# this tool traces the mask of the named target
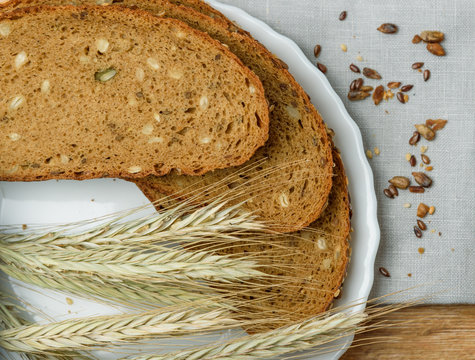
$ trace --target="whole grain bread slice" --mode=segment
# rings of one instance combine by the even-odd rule
[[[214,38],[225,44],[250,68],[258,75],[264,85],[271,112],[271,118],[268,143],[255,154],[251,161],[257,162],[264,158],[269,160],[262,165],[256,168],[256,173],[275,167],[284,166],[294,162],[300,163],[282,169],[279,176],[273,176],[273,190],[260,193],[250,191],[248,196],[253,198],[253,202],[247,205],[248,209],[258,213],[262,219],[273,222],[283,231],[294,231],[308,225],[320,215],[325,205],[331,186],[332,169],[331,148],[322,119],[311,103],[307,95],[287,70],[286,65],[246,33],[233,26],[229,26],[219,19],[214,19],[182,6],[172,7],[164,5],[162,1],[153,1],[146,4],[140,1],[129,1],[154,13],[164,9],[166,16],[177,18],[202,31],[206,31]],[[171,194],[183,189],[189,190],[194,187],[209,186],[227,177],[238,169],[226,169],[213,172],[201,177],[193,178],[182,176],[176,172],[161,178],[150,176],[135,183],[152,199],[158,194],[165,192]],[[211,192],[205,195],[215,197],[219,192]],[[190,1],[181,1],[188,6]],[[236,202],[244,200],[240,197]]]
[[[12,2],[0,12],[0,77],[2,81],[0,94],[0,180],[86,179],[100,177],[142,177],[150,174],[163,175],[176,168],[185,174],[196,175],[215,169],[238,165],[248,160],[268,137],[268,109],[262,85],[257,77],[233,54],[218,42],[177,20],[160,18],[145,11],[114,6],[109,9],[99,6],[30,7],[7,12],[11,8],[34,4],[32,2]]]
[[[348,189],[348,181],[339,152],[334,148],[333,159],[335,164],[333,182],[327,206],[319,218],[307,227],[296,232],[272,236],[263,243],[241,246],[234,245],[224,250],[220,250],[221,254],[249,255],[253,253],[266,255],[261,271],[277,276],[258,284],[236,284],[236,290],[241,292],[243,300],[242,304],[249,304],[241,310],[254,320],[259,319],[255,324],[246,328],[247,332],[254,333],[266,331],[300,321],[305,318],[319,314],[329,309],[335,298],[339,297],[350,258],[351,207]],[[164,194],[155,192],[150,199],[165,207],[171,205],[174,201]]]
[[[223,43],[257,74],[263,83],[270,108],[270,118],[269,139],[266,145],[259,150],[246,165],[260,162],[264,157],[269,160],[255,168],[257,173],[277,167],[285,167],[277,176],[273,174],[273,188],[266,192],[249,191],[248,197],[253,197],[253,202],[247,205],[248,209],[256,212],[265,220],[278,224],[281,231],[295,231],[309,224],[319,216],[325,206],[331,187],[332,169],[331,148],[322,119],[311,103],[304,91],[287,70],[286,65],[255,40],[235,27],[231,28],[222,19],[212,18],[187,7],[175,5],[166,0],[124,0],[119,4],[127,6],[135,6],[151,12],[180,20],[197,29],[208,33],[214,38]],[[182,176],[177,172],[164,177],[151,176],[135,181],[140,189],[152,200],[164,193],[175,194],[182,190],[188,193],[193,188],[209,187],[237,171],[241,171],[242,167],[216,171],[199,177]],[[12,0],[6,10],[41,2],[54,5],[68,2],[68,0]],[[219,196],[220,190],[205,194],[211,197]],[[97,0],[81,0],[76,3],[93,3]],[[237,198],[234,202],[240,202],[243,198]],[[189,1],[181,2],[189,5]],[[295,162],[299,164],[288,166]]]
[[[333,185],[329,197],[328,205],[319,218],[307,228],[294,233],[284,234],[276,240],[271,239],[267,245],[258,245],[232,248],[226,253],[259,253],[272,254],[271,260],[267,260],[268,267],[263,271],[277,276],[272,280],[261,290],[254,291],[245,298],[250,306],[248,311],[258,314],[264,310],[272,309],[272,315],[268,315],[270,321],[251,326],[245,329],[252,333],[265,331],[300,321],[305,318],[319,314],[329,309],[335,298],[340,296],[342,283],[345,278],[350,257],[351,208],[347,186],[348,182],[345,172],[343,163],[336,148],[333,153],[333,158],[335,163]],[[291,279],[289,283],[284,283],[283,278]],[[279,314],[286,314],[282,318]]]

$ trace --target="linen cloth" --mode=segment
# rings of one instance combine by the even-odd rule
[[[400,1],[362,0],[357,1],[275,0],[219,0],[224,3],[242,8],[250,14],[264,21],[278,32],[294,40],[312,62],[317,63],[313,53],[314,46],[319,43],[322,48],[318,61],[328,66],[327,77],[361,130],[365,149],[379,148],[381,153],[370,160],[375,179],[375,188],[378,199],[378,215],[381,231],[381,242],[375,266],[375,281],[370,297],[376,297],[417,285],[424,285],[409,292],[411,297],[433,295],[426,301],[433,303],[475,303],[475,215],[474,210],[475,166],[475,2],[471,0]],[[364,76],[349,71],[352,62],[360,68],[369,67],[377,70],[384,78],[380,81],[365,79],[365,84],[373,86],[394,81],[415,85],[409,93],[409,102],[403,105],[394,98],[375,107],[370,98],[359,102],[351,102],[346,98],[351,80]],[[400,190],[397,199],[387,199],[382,192],[391,177],[400,175],[412,178],[411,171],[420,171],[420,145],[428,145],[427,153],[435,170],[427,173],[433,180],[433,186],[422,195]],[[409,145],[408,140],[415,129],[413,125],[423,123],[430,118],[448,119],[448,123],[432,142],[422,141],[415,147]],[[424,30],[439,30],[446,34],[442,44],[448,54],[444,57],[437,57],[427,51],[424,43],[411,44],[412,36]],[[416,209],[420,201],[436,207],[436,213],[423,219],[428,227],[421,239],[416,238],[412,229],[416,223]],[[394,23],[400,28],[397,34],[385,35],[375,29],[383,23]],[[413,62],[425,62],[424,69],[430,69],[432,77],[425,83],[421,73],[411,68]],[[418,159],[417,167],[411,168],[405,158],[405,153],[413,153]],[[391,274],[390,278],[383,277],[378,271],[379,267],[385,267]],[[339,21],[339,13],[347,11],[346,21]],[[341,50],[340,44],[347,45],[347,53]],[[411,203],[411,208],[403,208],[404,203]],[[420,254],[418,248],[424,248],[425,252]],[[356,60],[359,54],[363,61]]]

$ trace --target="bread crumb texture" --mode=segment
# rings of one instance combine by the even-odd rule
[[[102,177],[142,177],[150,174],[163,175],[175,168],[188,175],[198,175],[210,170],[243,164],[264,143],[268,135],[268,109],[261,82],[234,55],[216,41],[176,20],[157,18],[146,12],[118,7],[65,6],[56,8],[36,7],[21,9],[0,15],[0,76],[2,83],[0,90],[0,180],[41,180],[55,178],[84,179]]]

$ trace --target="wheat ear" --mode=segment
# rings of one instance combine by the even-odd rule
[[[77,246],[95,248],[99,245],[125,243],[141,243],[163,241],[184,241],[196,239],[201,240],[205,238],[228,237],[235,233],[255,231],[263,232],[267,227],[255,219],[252,214],[240,210],[241,203],[225,208],[226,202],[216,200],[210,204],[200,208],[193,207],[187,208],[179,205],[136,220],[124,221],[122,216],[115,217],[108,224],[100,223],[96,224],[94,228],[74,235],[68,235],[65,229],[69,231],[74,230],[65,225],[63,230],[58,231],[13,233],[0,233],[0,239],[5,242],[23,243],[27,246],[33,242],[37,244],[53,244],[59,246]]]
[[[114,344],[161,337],[179,336],[235,327],[240,325],[239,321],[229,318],[224,311],[217,310],[206,313],[190,310],[165,309],[139,314],[115,315],[76,319],[43,325],[32,325],[0,331],[0,346],[12,351],[17,351],[31,353],[38,353],[56,351],[88,350],[95,347],[108,346]]]
[[[56,252],[36,250],[27,255],[11,250],[6,246],[0,246],[0,258],[7,264],[11,261],[47,271],[50,269],[60,272],[66,271],[96,274],[105,277],[138,279],[152,283],[166,282],[170,283],[198,279],[220,281],[230,281],[262,276],[266,275],[256,269],[257,265],[255,262],[228,256],[217,255],[204,251],[170,250],[156,253],[142,252],[130,252],[134,249],[111,248],[97,255],[92,251],[81,254],[81,251],[73,252],[66,252],[65,256],[54,256]]]
[[[308,320],[301,323],[276,329],[265,333],[247,336],[238,339],[233,341],[226,342],[220,345],[199,347],[194,349],[160,355],[140,356],[127,359],[140,360],[179,360],[183,359],[190,360],[203,359],[224,360],[237,359],[256,360],[273,357],[297,351],[303,351],[338,339],[352,331],[361,322],[366,319],[366,315],[362,313],[353,313],[349,315],[343,313],[339,313],[325,318],[320,318]]]

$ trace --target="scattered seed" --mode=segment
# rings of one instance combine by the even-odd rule
[[[102,70],[95,73],[95,80],[102,82],[106,82],[112,79],[117,73],[117,71],[113,68],[107,68],[109,69]]]
[[[432,163],[431,162],[430,158],[426,155],[425,154],[421,154],[421,158],[423,163],[428,165],[428,164]]]
[[[377,105],[382,101],[384,93],[384,89],[383,85],[380,85],[375,88],[375,89],[372,97],[375,105]]]
[[[417,238],[421,238],[422,236],[422,231],[418,228],[420,227],[414,226],[414,232]]]
[[[434,206],[430,206],[430,207],[428,211],[429,214],[432,215],[433,215],[435,211],[435,207]]]
[[[412,172],[412,174],[416,182],[420,185],[424,187],[430,187],[432,183],[432,179],[428,177],[425,173],[419,172]]]
[[[314,55],[316,59],[319,55],[321,51],[321,45],[317,44],[314,48]]]
[[[399,88],[401,84],[401,82],[390,82],[387,84],[388,88],[392,89]]]
[[[426,69],[425,71],[424,69],[423,76],[424,81],[428,81],[428,78],[429,80],[431,74],[430,70]]]
[[[408,273],[407,275],[408,277],[412,277],[412,273]]]
[[[427,119],[426,121],[426,125],[432,127],[432,130],[436,131],[440,130],[444,128],[447,122],[447,120],[439,119]]]
[[[343,52],[347,52],[347,46],[345,44],[341,44],[340,47]]]
[[[374,150],[374,154],[378,156],[380,155],[380,149],[377,147],[375,147]]]
[[[409,99],[409,96],[406,94],[403,95],[404,101],[406,103],[407,103]]]
[[[417,216],[421,218],[424,218],[427,214],[430,208],[426,204],[422,203],[421,202],[418,206],[417,211]]]
[[[382,275],[386,277],[390,277],[390,273],[389,272],[386,268],[382,267],[381,268],[380,266],[379,271]]]
[[[423,162],[422,164],[421,162],[419,166],[422,168],[424,166]]]
[[[355,65],[352,62],[352,65],[351,63],[349,67],[350,69],[350,70],[356,73],[360,73],[360,71],[359,67]]]
[[[409,186],[409,191],[412,193],[424,193],[425,191],[425,189],[421,186]]]
[[[15,65],[15,68],[18,69],[28,62],[28,57],[24,50],[17,54],[14,61]]]
[[[437,31],[423,31],[422,33],[421,31],[420,38],[425,42],[434,43],[438,43],[444,40],[444,33]]]
[[[413,63],[411,67],[413,68],[411,69],[420,69],[424,64],[424,62],[417,62]]]
[[[438,43],[428,43],[427,46],[427,50],[431,53],[437,56],[445,56],[445,51],[442,46]]]
[[[421,137],[419,132],[415,131],[413,134],[413,135],[409,140],[409,144],[411,145],[415,145],[419,142],[420,138]]]
[[[371,95],[369,93],[361,90],[357,91],[350,91],[348,94],[348,99],[351,101],[355,101],[362,100],[366,98]]]
[[[405,158],[408,162],[411,160],[411,156],[413,156],[409,153],[406,153]]]
[[[395,197],[399,195],[399,193],[396,187],[392,184],[388,187],[388,189]]]
[[[415,34],[412,40],[412,43],[415,44],[419,43],[423,40],[422,39],[419,35],[416,34],[416,36]]]
[[[399,101],[400,102],[404,104],[405,103],[404,94],[402,92],[398,92],[396,96]]]
[[[433,166],[426,166],[425,170],[428,171],[432,171],[433,170]]]
[[[421,247],[417,249],[419,250],[418,251],[421,255],[424,254],[425,250],[426,249]]]
[[[417,222],[418,227],[423,231],[425,231],[427,228],[426,224],[421,220],[418,219]]]
[[[364,69],[363,67],[363,75],[367,77],[367,78],[374,79],[380,79],[382,78],[380,74],[375,70],[370,68],[365,67]]]
[[[72,305],[73,304],[73,300],[71,298],[67,297],[66,296],[66,301],[68,305]]]
[[[428,147],[423,145],[420,147],[420,149],[421,153],[425,153],[427,151]]]
[[[347,15],[347,11],[342,11],[339,16],[339,20],[342,21],[344,21],[346,19]]]
[[[357,55],[356,58],[356,60],[361,61],[359,62],[363,61],[363,57],[361,55]]]
[[[15,110],[17,109],[25,102],[25,98],[23,96],[19,95],[20,96],[15,96],[11,101],[9,105],[9,109],[11,110]]]
[[[360,89],[361,91],[368,92],[372,91],[374,88],[371,86],[362,86]]]
[[[425,139],[430,141],[434,139],[435,135],[435,133],[431,128],[424,124],[416,124],[415,126],[417,130]]]
[[[403,92],[407,92],[410,91],[413,87],[413,85],[409,84],[407,85],[405,85],[401,87],[401,91]]]
[[[392,199],[394,198],[394,194],[388,189],[384,189],[383,192],[385,196]]]
[[[374,158],[373,157],[373,155],[371,151],[371,150],[367,150],[366,152],[366,156],[370,159]]]
[[[409,203],[404,203],[403,206],[405,208],[410,208],[411,206],[411,204]]]
[[[394,176],[393,178],[389,180],[389,184],[390,183],[394,186],[400,189],[407,189],[410,184],[410,180],[406,177],[402,176]]]
[[[350,85],[350,89],[351,91],[360,90],[361,87],[363,83],[363,79],[362,78],[358,78],[358,79],[353,80],[351,84]]]
[[[384,23],[378,27],[377,30],[383,33],[388,34],[392,34],[397,32],[398,31],[398,27],[394,24],[390,23]]]
[[[317,63],[317,67],[321,72],[325,74],[327,71],[327,67],[321,63]]]
[[[416,166],[416,159],[414,155],[411,155],[410,160],[409,159],[410,164],[412,167]]]

